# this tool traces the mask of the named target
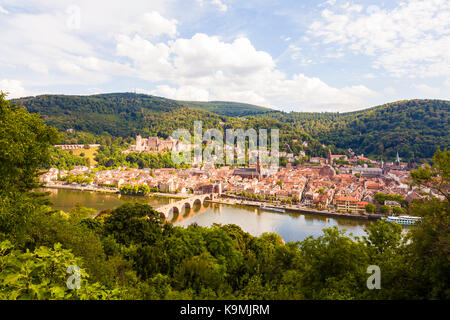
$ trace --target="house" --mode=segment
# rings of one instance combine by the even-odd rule
[[[318,157],[311,157],[310,159],[310,163],[317,164],[323,163],[322,162],[322,158]]]
[[[362,177],[370,178],[373,177],[378,177],[382,175],[382,169],[380,168],[371,168],[359,167],[355,167],[351,170],[353,174],[358,173],[360,173]]]
[[[249,178],[251,179],[260,177],[260,173],[256,167],[251,167],[253,168],[237,168],[233,171],[233,175],[235,175],[239,176],[243,178]]]
[[[336,196],[334,199],[334,205],[337,210],[343,212],[351,212],[353,213],[358,212],[359,208],[358,207],[358,202],[359,202],[356,198],[352,197],[344,196]]]
[[[401,207],[401,206],[398,202],[390,200],[386,200],[384,204],[391,207]]]

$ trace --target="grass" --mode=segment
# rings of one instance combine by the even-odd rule
[[[78,149],[72,150],[73,154],[73,155],[80,156],[80,154],[84,153],[84,157],[90,159],[90,165],[97,165],[97,163],[94,159],[96,155],[96,150],[97,152],[98,147],[92,147],[88,149],[81,148],[83,149]]]

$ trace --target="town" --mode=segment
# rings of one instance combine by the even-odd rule
[[[431,190],[418,190],[409,184],[410,180],[408,164],[400,161],[398,154],[395,162],[374,161],[361,155],[356,155],[350,150],[351,157],[344,155],[333,155],[329,150],[327,158],[313,157],[306,163],[294,165],[297,156],[281,151],[278,156],[287,160],[285,166],[274,170],[264,167],[259,163],[245,167],[224,166],[217,168],[206,165],[185,169],[164,168],[160,169],[141,169],[121,167],[110,170],[100,170],[94,167],[78,166],[69,171],[53,168],[41,176],[40,180],[48,187],[117,192],[125,194],[140,195],[155,193],[188,197],[193,194],[215,193],[227,201],[234,198],[234,203],[241,203],[237,200],[269,202],[287,207],[320,210],[337,213],[361,214],[378,212],[383,213],[406,213],[405,204],[421,197],[422,192]],[[161,140],[157,138],[142,139],[138,136],[136,145],[126,152],[153,152],[179,145],[171,139]],[[376,198],[376,194],[383,194],[386,201],[379,202]],[[71,149],[70,145],[64,148]]]

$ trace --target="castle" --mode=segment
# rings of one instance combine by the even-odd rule
[[[190,144],[183,144],[180,140],[176,140],[169,136],[166,140],[155,137],[150,137],[146,139],[141,137],[140,135],[136,135],[136,144],[130,146],[129,152],[160,152],[165,150],[169,150],[177,152],[189,151],[191,147]]]

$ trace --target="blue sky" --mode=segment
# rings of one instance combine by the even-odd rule
[[[0,90],[9,91],[9,98],[47,93],[86,94],[134,91],[183,100],[222,100],[252,103],[289,111],[350,111],[398,100],[416,98],[450,99],[450,0],[365,1],[239,0],[177,0],[123,1],[0,0]]]

